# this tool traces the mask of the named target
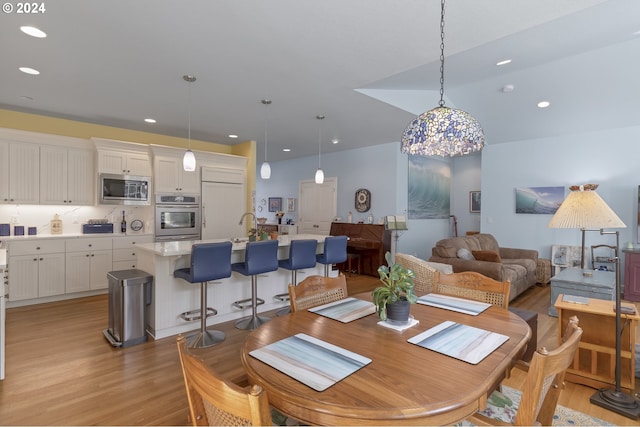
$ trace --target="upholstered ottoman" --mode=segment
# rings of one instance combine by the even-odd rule
[[[521,359],[524,361],[529,362],[537,348],[537,327],[538,313],[513,307],[508,308],[512,313],[516,314],[524,320],[525,320],[530,327],[532,331],[532,335],[526,350]]]

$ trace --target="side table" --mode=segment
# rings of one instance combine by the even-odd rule
[[[563,333],[571,316],[577,316],[579,320],[579,325],[584,331],[572,365],[567,370],[566,379],[575,383],[583,384],[595,388],[603,388],[615,386],[616,345],[615,338],[616,334],[614,301],[589,298],[588,304],[582,304],[563,301],[563,295],[559,294],[554,305],[558,313],[558,342],[561,343]],[[621,318],[623,327],[621,333],[621,387],[626,392],[633,392],[635,388],[635,350],[636,330],[640,316],[636,314],[621,314]],[[631,304],[622,303],[623,307],[635,307]]]
[[[550,316],[557,317],[558,315],[554,304],[560,294],[572,295],[607,300],[615,300],[615,272],[575,268],[566,268],[551,278],[551,288],[550,305],[548,313]],[[592,276],[583,276],[584,272],[592,273]]]

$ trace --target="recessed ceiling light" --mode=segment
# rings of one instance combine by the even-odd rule
[[[514,85],[510,84],[509,84],[502,86],[501,91],[504,93],[509,93],[514,91]]]
[[[157,122],[155,119],[151,118],[146,118],[145,117],[144,122],[148,123],[153,124]]]
[[[233,134],[229,134],[228,137],[234,139],[238,138],[238,135]]]
[[[513,61],[510,59],[507,59],[499,61],[495,64],[498,66],[505,65],[510,63]]]
[[[281,151],[285,152],[289,152],[292,150],[289,148],[285,148]]]
[[[39,38],[43,38],[47,37],[47,34],[41,30],[35,27],[29,26],[21,26],[20,29],[22,32],[33,37]]]
[[[32,75],[38,75],[41,73],[37,70],[29,67],[19,67],[19,70],[24,73]]]
[[[337,139],[332,139],[331,143],[332,142],[334,144],[338,144],[340,141]]]
[[[550,102],[548,101],[541,101],[536,105],[540,108],[546,108],[550,106]]]

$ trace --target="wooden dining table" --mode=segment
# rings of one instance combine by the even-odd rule
[[[251,383],[260,385],[266,390],[271,405],[286,415],[310,425],[446,425],[455,423],[486,407],[487,398],[505,377],[524,351],[531,336],[531,330],[525,321],[507,310],[493,306],[476,316],[420,304],[413,304],[410,313],[419,323],[401,332],[378,325],[380,319],[375,313],[347,323],[342,322],[305,310],[274,318],[249,334],[243,344],[241,358]],[[313,337],[370,359],[370,363],[322,391],[317,391],[252,356],[250,352],[300,333]],[[408,342],[407,340],[446,321],[451,321],[508,336],[507,340],[476,365]],[[371,301],[369,292],[354,296],[359,299]]]

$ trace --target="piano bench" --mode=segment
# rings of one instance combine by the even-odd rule
[[[350,276],[353,272],[359,274],[361,273],[361,258],[360,254],[356,253],[347,253],[347,271]],[[355,260],[357,267],[355,271],[352,267],[352,262],[354,262]]]

